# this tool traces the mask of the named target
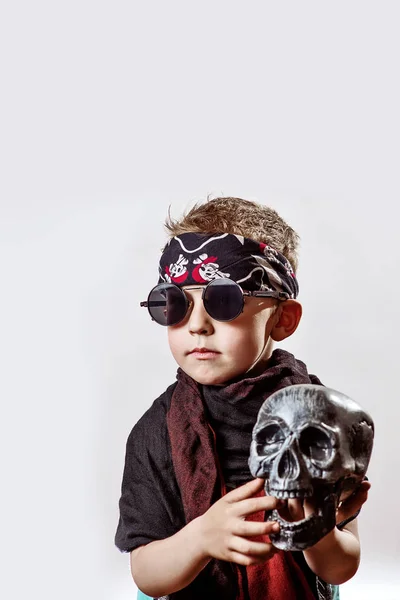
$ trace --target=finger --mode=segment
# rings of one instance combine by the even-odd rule
[[[368,492],[369,491],[371,487],[371,483],[367,480],[363,481],[362,481],[360,485],[360,491]]]
[[[297,498],[293,499],[289,499],[287,504],[287,508],[290,516],[290,520],[294,521],[298,521],[299,520],[304,519],[304,514],[303,503],[301,499]]]
[[[236,552],[240,554],[250,556],[257,557],[261,557],[267,555],[271,553],[273,547],[271,543],[255,542],[245,538],[237,536],[233,536],[231,539],[231,544],[229,548],[232,552]]]
[[[356,497],[357,497],[358,494],[368,492],[371,487],[371,483],[369,481],[365,480],[360,483],[353,492],[353,493],[347,496],[342,502],[342,504],[344,504]]]
[[[231,551],[228,560],[237,564],[246,566],[263,564],[264,563],[275,555],[279,550],[271,545],[270,549],[266,553],[262,555],[241,554],[240,552]]]
[[[278,533],[280,528],[278,523],[274,521],[258,522],[252,522],[248,521],[240,520],[237,524],[233,529],[233,534],[243,537],[250,537],[262,535],[267,535],[271,533]]]
[[[265,483],[265,479],[257,478],[247,483],[242,485],[228,493],[224,497],[227,502],[231,503],[235,503],[245,499],[251,497],[262,489]]]
[[[289,499],[291,500],[284,501],[278,507],[278,511],[280,516],[285,520],[289,522],[300,520],[304,518],[304,512],[302,502],[300,499]]]
[[[368,492],[371,486],[370,486],[369,482],[365,481],[361,485],[357,492],[345,500],[339,507],[337,513],[337,522],[340,522],[354,515],[368,499]]]
[[[305,498],[303,503],[304,515],[305,517],[309,517],[317,512],[317,507],[315,502],[313,498]]]
[[[362,482],[355,492],[342,503],[341,506],[344,510],[351,506],[355,506],[359,505],[359,507],[366,501],[368,497],[368,493],[371,486],[371,484],[367,481]]]
[[[282,505],[281,501],[274,497],[270,496],[260,496],[262,497],[251,498],[245,499],[237,504],[237,514],[243,516],[249,515],[257,512],[264,511],[270,511],[277,508]]]

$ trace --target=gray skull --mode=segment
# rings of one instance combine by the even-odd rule
[[[374,427],[371,417],[355,402],[340,392],[318,385],[294,385],[275,392],[264,403],[259,412],[257,422],[253,430],[249,464],[252,476],[266,478],[265,493],[282,499],[313,497],[316,513],[296,522],[287,522],[274,510],[267,517],[280,523],[280,533],[269,535],[273,545],[284,550],[303,550],[313,545],[336,526],[336,510],[339,503],[353,493],[365,476],[372,450]]]

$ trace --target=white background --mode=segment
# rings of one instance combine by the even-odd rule
[[[135,597],[127,560],[113,545],[126,439],[135,421],[175,377],[175,366],[166,346],[165,331],[157,327],[138,306],[157,279],[157,259],[165,239],[162,224],[170,203],[174,215],[208,195],[236,195],[273,206],[302,235],[299,276],[304,313],[301,327],[284,347],[303,359],[325,384],[351,395],[371,413],[376,423],[376,443],[369,473],[373,486],[360,520],[363,553],[360,571],[341,591],[344,600],[400,599],[398,517],[399,419],[398,364],[400,91],[399,86],[399,5],[396,1],[276,2],[153,2],[115,1],[5,2],[0,12],[1,98],[1,158],[0,294],[2,491],[1,496],[2,598],[13,599],[129,600]]]

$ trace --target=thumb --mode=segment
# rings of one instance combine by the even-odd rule
[[[370,481],[363,481],[357,490],[339,506],[337,513],[337,522],[341,522],[353,516],[361,507],[368,499],[368,493],[371,486]]]

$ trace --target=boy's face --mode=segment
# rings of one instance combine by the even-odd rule
[[[271,331],[279,318],[276,299],[266,298],[245,297],[244,310],[235,320],[227,322],[221,322],[213,319],[205,310],[201,295],[203,290],[186,287],[185,291],[192,305],[185,319],[177,325],[168,327],[168,339],[171,351],[177,363],[188,375],[201,384],[210,385],[222,384],[245,373],[255,375],[263,371],[272,351]]]

